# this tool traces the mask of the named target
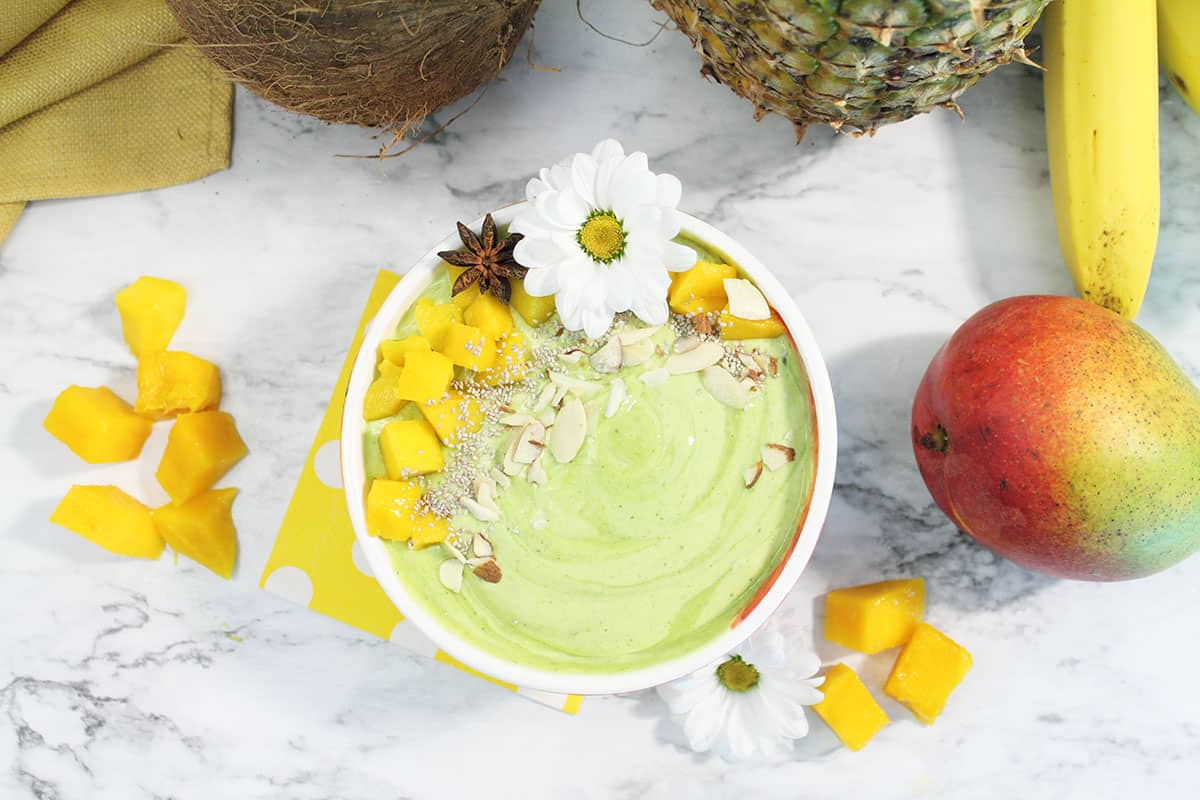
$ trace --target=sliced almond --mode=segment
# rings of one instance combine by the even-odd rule
[[[701,371],[718,363],[725,356],[725,349],[721,344],[715,341],[704,341],[696,347],[683,353],[675,353],[666,360],[666,368],[670,374],[682,374]]]
[[[515,459],[516,452],[521,440],[521,431],[517,431],[513,436],[508,446],[502,459],[502,471],[509,476],[515,476],[523,472],[524,466],[518,463]]]
[[[518,436],[517,445],[513,454],[513,460],[518,464],[528,465],[534,461],[541,453],[545,440],[545,427],[540,423],[535,421],[526,426]]]
[[[451,543],[451,539],[449,538],[443,542],[444,548],[452,555],[455,560],[465,564],[467,560],[466,558],[460,550],[457,543]],[[451,535],[451,538],[460,536],[456,533]]]
[[[738,278],[727,278],[723,281],[728,301],[729,313],[735,317],[747,320],[765,320],[770,318],[771,314],[769,305],[761,292],[754,284],[747,280]]]
[[[576,457],[584,442],[588,428],[587,415],[583,403],[576,397],[572,396],[565,401],[552,430],[549,445],[550,453],[561,463],[568,463]]]
[[[476,494],[475,499],[479,504],[491,509],[498,509],[495,497],[496,491],[496,484],[494,480],[489,477],[481,477],[476,480]]]
[[[585,413],[587,424],[588,434],[595,434],[598,429],[603,408],[598,401],[594,400],[585,404]]]
[[[757,351],[752,353],[752,357],[757,367],[762,373],[770,373],[770,363],[771,359],[767,356]]]
[[[526,478],[529,483],[536,485],[542,485],[546,483],[548,477],[539,458],[527,467]]]
[[[550,372],[549,376],[554,385],[575,395],[584,398],[593,396],[601,392],[604,387],[602,383],[575,378],[562,373]]]
[[[482,580],[494,584],[500,582],[502,575],[501,569],[495,560],[489,560],[473,568],[473,573]]]
[[[762,448],[761,453],[762,462],[769,470],[774,471],[783,467],[795,460],[795,449],[784,445],[769,443]]]
[[[497,485],[501,488],[508,488],[511,486],[511,482],[508,476],[503,471],[493,467],[490,471],[490,475]]]
[[[749,392],[728,372],[721,367],[711,366],[703,370],[702,376],[702,382],[706,390],[716,399],[723,404],[733,408],[744,409],[749,402],[750,398]]]
[[[557,389],[557,386],[552,382],[542,389],[534,405],[530,411],[535,414],[547,407],[551,405]]]
[[[666,367],[660,367],[655,369],[649,370],[642,374],[639,379],[647,386],[660,386],[668,381],[670,374]]]
[[[696,348],[701,344],[703,340],[696,336],[683,336],[675,340],[672,348],[674,353],[685,353]]]
[[[747,376],[739,379],[738,382],[749,394],[757,391],[758,387],[757,382],[751,377]]]
[[[653,341],[647,339],[643,339],[623,347],[622,352],[622,366],[637,366],[645,363],[655,356],[657,348]]]
[[[739,361],[745,368],[748,373],[758,371],[758,365],[751,354],[743,351],[736,354]]]
[[[717,324],[714,320],[713,315],[706,313],[700,313],[691,317],[692,324],[695,331],[702,336],[708,336],[717,330]]]
[[[460,593],[463,580],[464,565],[461,561],[452,558],[444,561],[440,564],[438,572],[439,580],[444,587],[455,593]]]
[[[559,354],[559,359],[565,363],[573,365],[579,364],[586,354],[580,348],[573,348]]]
[[[615,377],[610,385],[610,391],[604,413],[605,418],[611,418],[616,414],[628,396],[628,392],[627,387],[623,379]]]
[[[472,551],[476,557],[483,558],[487,558],[494,555],[494,550],[492,544],[485,534],[477,532],[473,535],[472,542]]]
[[[499,510],[488,507],[469,497],[462,497],[460,502],[472,516],[481,521],[486,522],[493,522],[499,519]]]
[[[603,346],[590,356],[589,363],[596,372],[603,373],[616,372],[622,365],[622,343],[617,337],[611,337]]]
[[[764,465],[760,459],[753,467],[746,470],[744,474],[744,481],[747,489],[752,488],[758,481],[762,474]]]
[[[642,341],[650,339],[661,330],[662,326],[658,325],[632,329],[622,332],[618,338],[623,346],[628,347]]]
[[[545,428],[549,429],[554,424],[557,413],[553,406],[549,406],[542,410],[538,417],[537,421],[541,423]]]
[[[778,364],[778,360],[775,356],[771,356],[769,360],[769,368],[765,371],[772,377],[778,376],[779,371]]]
[[[523,427],[534,419],[525,413],[509,413],[499,418],[500,424],[509,427]]]

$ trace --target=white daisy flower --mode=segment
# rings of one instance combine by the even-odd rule
[[[523,288],[532,296],[555,296],[556,307],[564,327],[598,337],[606,332],[617,312],[631,311],[650,326],[667,322],[668,272],[689,269],[698,258],[692,249],[671,241],[680,231],[677,206],[681,196],[681,181],[671,175],[650,172],[645,152],[626,154],[619,143],[611,139],[600,142],[590,154],[578,153],[542,171],[526,185],[527,208],[516,214],[509,231],[524,235],[513,253],[519,264],[528,268]]]
[[[713,751],[729,761],[777,761],[792,751],[794,741],[807,735],[809,727],[804,707],[820,702],[823,696],[818,687],[825,678],[815,676],[821,665],[816,654],[783,635],[776,627],[769,623],[731,654],[690,675],[659,687],[658,692],[680,723],[691,748],[699,752]]]

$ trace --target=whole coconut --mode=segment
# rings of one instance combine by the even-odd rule
[[[234,80],[263,97],[286,108],[329,121],[403,129],[437,109],[465,96],[497,75],[530,25],[540,0],[226,0],[166,0],[181,26],[209,57]]]

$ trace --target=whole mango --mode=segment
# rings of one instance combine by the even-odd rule
[[[1104,308],[1070,297],[1027,296],[1007,299],[988,306],[966,321],[934,357],[916,393],[912,414],[912,441],[920,473],[938,505],[959,527],[987,547],[1029,569],[1054,576],[1086,580],[1124,580],[1146,576],[1169,567],[1200,549],[1200,393],[1167,353],[1145,330]]]

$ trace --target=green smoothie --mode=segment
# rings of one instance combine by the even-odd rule
[[[448,559],[446,545],[415,550],[402,543],[389,543],[397,575],[409,591],[450,630],[479,648],[513,663],[550,671],[614,672],[649,666],[698,647],[727,630],[789,550],[814,483],[813,418],[809,387],[788,336],[737,343],[775,361],[778,368],[744,410],[721,404],[705,389],[699,372],[661,376],[677,333],[668,324],[652,336],[660,352],[644,364],[601,375],[590,369],[586,360],[553,368],[605,387],[591,399],[591,429],[577,456],[563,465],[547,454],[541,459],[546,479],[539,485],[517,477],[497,492],[498,520],[483,523],[464,512],[450,522],[456,531],[486,531],[504,576],[497,584],[467,576],[459,593],[450,591],[439,581],[439,565]],[[748,479],[768,442],[793,447],[795,460],[777,469],[764,469],[749,489]],[[555,318],[533,330],[514,313],[515,323],[533,347],[553,347],[560,329]],[[370,423],[365,441],[368,478],[384,475],[377,438],[387,419]],[[482,468],[496,470],[515,431],[494,425],[497,431]],[[611,418],[602,412],[614,378],[624,381],[628,396]],[[520,388],[519,402],[532,403],[548,380],[543,369]],[[449,301],[449,281],[443,270],[423,295],[439,302]],[[416,332],[408,315],[397,328],[397,338]],[[395,418],[419,416],[410,406]],[[656,380],[641,379],[654,370]]]

